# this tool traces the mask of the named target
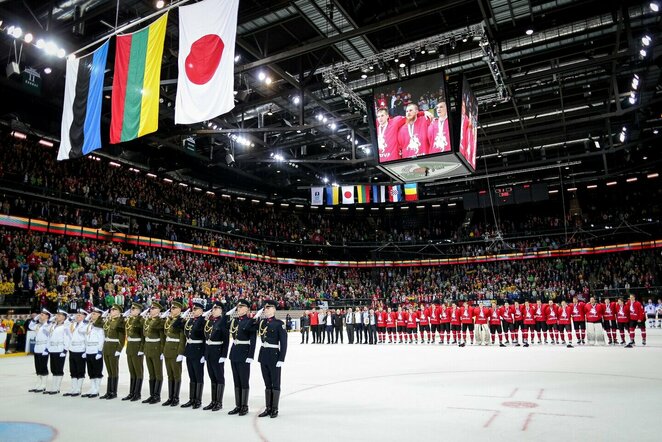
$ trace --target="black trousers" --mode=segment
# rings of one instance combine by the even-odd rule
[[[49,373],[48,368],[48,364],[49,356],[45,354],[45,356],[40,353],[34,353],[34,361],[36,374],[40,376],[47,376]]]
[[[348,337],[348,342],[349,344],[353,344],[354,342],[354,325],[352,324],[346,324],[346,328]]]
[[[187,357],[186,362],[190,383],[204,383],[204,363],[199,362],[203,356],[199,356],[195,356]],[[219,360],[217,358],[216,362]]]
[[[266,364],[262,363],[261,368],[262,374],[266,389],[280,390],[281,382],[281,368],[277,368],[275,364]]]
[[[340,327],[336,327],[335,330],[335,343],[338,343],[338,339],[340,339],[340,342],[343,343],[343,335],[342,328]]]
[[[90,379],[101,379],[103,376],[103,358],[96,359],[97,355],[93,354],[86,354],[86,362],[88,374]]]
[[[302,339],[301,343],[308,343],[309,340],[310,328],[309,326],[305,326],[301,328]]]
[[[206,356],[207,360],[207,371],[209,375],[210,380],[212,384],[225,384],[224,371],[224,362],[220,363],[218,362],[221,356],[220,346],[207,346]]]
[[[231,367],[233,375],[233,380],[235,388],[249,389],[250,369],[250,363],[231,361]]]
[[[371,332],[370,327],[372,326],[365,324],[363,324],[364,343],[368,343],[371,336]]]
[[[333,326],[326,326],[327,343],[330,344],[334,343],[333,342]]]
[[[360,324],[355,324],[354,326],[356,337],[356,341],[357,343],[361,343],[362,341],[362,337],[363,325],[362,323]]]
[[[377,329],[376,325],[369,325],[368,328],[368,333],[369,343],[372,344],[377,342]]]
[[[85,359],[83,358],[84,352],[69,352],[69,368],[72,379],[83,379],[85,376]]]
[[[51,373],[55,376],[64,376],[64,367],[66,356],[61,358],[60,353],[50,353],[50,363]]]

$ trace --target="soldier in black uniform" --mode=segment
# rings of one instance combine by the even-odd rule
[[[212,399],[211,403],[202,409],[207,410],[217,411],[222,409],[223,396],[225,387],[224,370],[224,363],[228,355],[229,343],[229,338],[227,326],[227,320],[222,310],[223,304],[219,301],[215,301],[213,305],[210,317],[206,321],[204,331],[206,340],[205,351],[205,356],[207,363],[207,367],[211,383],[211,395]]]
[[[189,401],[180,406],[184,408],[192,407],[194,409],[200,408],[204,383],[205,343],[204,328],[206,320],[203,316],[204,306],[198,302],[193,302],[193,317],[187,319],[184,328],[184,332],[186,339],[186,345],[184,355],[186,358],[186,363],[190,382],[189,387]]]
[[[230,357],[235,393],[235,408],[227,414],[243,416],[248,413],[249,380],[250,376],[250,365],[253,361],[256,341],[257,322],[248,316],[250,307],[248,301],[241,299],[237,302],[236,311],[237,317],[232,318],[229,322],[229,332],[233,339],[233,345],[230,352]],[[227,314],[233,314],[232,310]]]
[[[265,385],[265,397],[266,409],[257,417],[267,417],[276,418],[278,414],[279,400],[280,396],[281,368],[283,365],[287,350],[287,338],[286,325],[280,320],[275,318],[275,314],[277,305],[276,301],[270,300],[266,300],[264,306],[264,310],[263,319],[256,318],[259,322],[258,332],[262,342],[258,360],[260,362],[262,374]]]

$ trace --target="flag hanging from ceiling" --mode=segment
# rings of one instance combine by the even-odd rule
[[[370,203],[371,190],[370,186],[366,185],[357,185],[356,188],[357,202],[360,203]]]
[[[354,204],[354,186],[342,186],[342,200],[343,204]]]
[[[388,186],[388,201],[391,202],[398,202],[402,201],[402,193],[401,189],[399,185],[391,185],[393,186]]]
[[[383,202],[382,198],[381,200],[380,197],[380,187],[382,186],[374,185],[372,187],[372,199],[373,203],[376,203]]]
[[[311,188],[311,205],[315,205],[315,206],[324,204],[323,203],[323,188],[321,187],[315,187]]]
[[[149,26],[131,34],[117,36],[114,73],[112,91],[112,105],[110,133],[110,143],[118,143],[128,141],[158,130],[159,95],[160,87],[161,65],[168,14],[166,13]]]
[[[103,82],[108,50],[108,40],[102,46],[92,53],[84,57],[66,60],[65,89],[61,130],[61,141],[57,159],[62,160],[80,157],[102,147],[100,135],[100,124]]]
[[[179,45],[178,66],[179,70],[175,111],[175,124],[190,124],[204,121],[228,112],[234,107],[234,57],[239,0],[205,0],[196,4],[179,7]]]
[[[415,183],[411,183],[409,184],[405,184],[404,187],[404,197],[406,201],[417,201],[418,199],[417,184]]]
[[[327,205],[335,205],[339,204],[339,188],[335,186],[327,188],[326,187],[327,199]]]

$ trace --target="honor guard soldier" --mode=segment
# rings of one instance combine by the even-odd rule
[[[153,301],[148,313],[149,315],[144,321],[143,327],[145,359],[149,375],[149,381],[150,395],[148,399],[142,401],[142,403],[153,404],[159,403],[161,399],[160,395],[163,382],[163,351],[165,342],[164,319],[160,317],[163,307],[159,302]],[[169,384],[169,391],[171,392],[175,389],[171,381]]]
[[[91,383],[90,390],[85,394],[80,397],[94,398],[99,396],[100,383],[103,376],[103,364],[102,351],[105,339],[105,334],[103,329],[104,325],[104,320],[102,317],[103,311],[95,307],[89,316],[89,321],[86,326],[85,349],[85,357],[88,373]]]
[[[204,311],[204,305],[198,302],[193,302],[193,317],[187,319],[184,328],[184,332],[186,339],[185,356],[190,383],[189,388],[189,401],[180,407],[184,408],[192,407],[194,409],[200,409],[204,384],[205,342],[204,329],[206,320],[202,315]]]
[[[82,386],[85,377],[86,347],[85,343],[87,320],[88,313],[84,309],[79,309],[76,313],[75,318],[75,322],[71,323],[67,329],[68,339],[69,367],[72,380],[70,392],[63,394],[65,396],[77,397],[81,394]]]
[[[250,379],[250,365],[253,361],[255,349],[257,325],[256,321],[252,319],[248,316],[250,305],[245,299],[239,299],[235,308],[226,314],[231,315],[236,308],[236,316],[229,321],[229,331],[233,339],[233,343],[230,353],[230,357],[235,393],[235,408],[227,414],[243,416],[248,413],[249,379]]]
[[[141,399],[141,392],[143,380],[144,339],[143,334],[143,319],[140,315],[142,311],[142,305],[138,303],[133,303],[129,311],[129,315],[125,322],[125,333],[127,338],[126,351],[128,365],[130,376],[130,387],[128,395],[121,400],[125,400],[137,401]]]
[[[280,320],[275,318],[277,303],[272,300],[265,301],[263,319],[256,318],[259,322],[258,333],[262,341],[258,359],[261,365],[262,374],[265,385],[265,397],[266,409],[257,417],[267,417],[276,418],[278,414],[279,400],[280,396],[281,368],[283,365],[287,350],[287,334],[285,324]]]
[[[103,326],[105,337],[103,349],[103,354],[104,362],[108,374],[106,394],[99,398],[111,400],[117,398],[117,389],[119,377],[119,358],[125,342],[125,336],[124,319],[121,315],[123,307],[115,303],[110,309],[110,313]]]
[[[30,389],[29,392],[40,393],[45,391],[46,382],[48,377],[48,362],[49,356],[46,348],[48,343],[49,331],[49,326],[48,322],[52,314],[48,310],[44,309],[28,324],[28,329],[34,331],[36,334],[34,352],[34,362],[37,379],[37,383],[34,388]]]
[[[165,339],[163,354],[169,383],[169,399],[162,404],[164,406],[175,406],[179,405],[179,394],[181,386],[181,376],[183,355],[185,348],[184,322],[181,312],[183,305],[179,302],[173,301],[167,318],[164,325]]]
[[[222,409],[223,396],[225,387],[224,368],[224,363],[227,357],[229,346],[229,337],[227,327],[227,321],[222,309],[223,305],[220,301],[215,301],[212,308],[210,317],[205,322],[204,332],[206,341],[205,350],[205,356],[207,363],[207,368],[211,383],[211,403],[202,409],[207,410],[217,411]]]
[[[59,309],[56,314],[55,321],[50,327],[47,349],[50,357],[50,365],[52,376],[53,374],[51,389],[43,393],[53,395],[60,393],[59,392],[64,373],[64,367],[68,344],[67,339],[68,315],[66,311]]]

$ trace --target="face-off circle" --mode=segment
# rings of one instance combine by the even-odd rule
[[[214,75],[220,63],[224,48],[223,40],[217,35],[211,33],[200,38],[193,43],[190,51],[185,60],[185,69],[187,78],[194,84],[202,85],[208,82]]]

